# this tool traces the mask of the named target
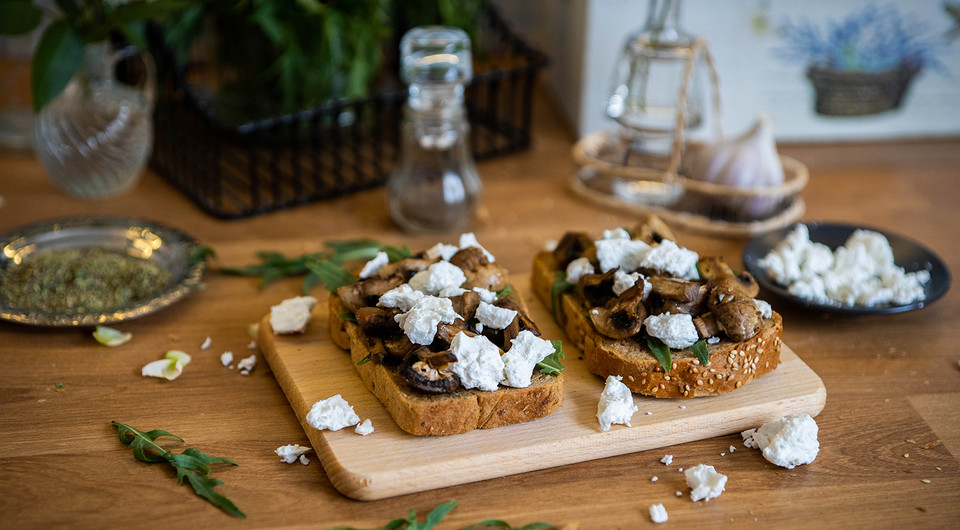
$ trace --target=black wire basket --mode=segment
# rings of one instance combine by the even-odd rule
[[[201,90],[186,81],[185,68],[173,64],[172,56],[162,57],[155,123],[155,134],[152,167],[211,215],[226,219],[242,218],[326,199],[384,184],[400,155],[400,128],[407,89],[397,82],[392,84],[397,88],[362,100],[348,101],[233,126],[218,121],[211,102]],[[487,9],[481,18],[474,50],[482,50],[483,57],[475,61],[477,71],[466,92],[466,105],[471,128],[471,145],[475,160],[481,161],[526,149],[530,146],[533,94],[537,74],[546,64],[545,56],[512,33],[501,17],[492,9]]]

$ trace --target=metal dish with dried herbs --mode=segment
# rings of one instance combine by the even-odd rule
[[[0,236],[0,319],[24,324],[61,327],[88,326],[120,322],[144,316],[170,305],[187,295],[200,284],[206,266],[203,248],[195,239],[173,228],[145,220],[109,217],[79,217],[39,223],[18,228]]]

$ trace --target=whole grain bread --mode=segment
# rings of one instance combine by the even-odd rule
[[[402,430],[415,435],[449,435],[467,432],[477,428],[487,429],[542,418],[559,409],[563,402],[563,374],[549,375],[534,372],[531,385],[525,388],[499,387],[496,391],[464,390],[447,394],[426,394],[410,388],[401,378],[395,370],[377,362],[362,362],[371,352],[370,340],[355,323],[337,316],[349,312],[336,293],[331,293],[329,300],[329,325],[334,343],[350,352],[351,360],[368,390],[376,396]],[[526,313],[526,308],[521,297],[517,293],[511,297]]]
[[[632,338],[615,340],[598,333],[589,318],[587,304],[572,292],[561,293],[554,306],[552,287],[559,266],[552,252],[544,251],[536,256],[533,264],[532,283],[535,293],[546,306],[555,310],[555,317],[570,339],[583,352],[583,359],[591,372],[603,378],[612,375],[623,376],[623,381],[633,392],[659,398],[689,398],[715,395],[730,392],[775,369],[780,363],[782,317],[775,312],[762,322],[759,332],[744,342],[734,342],[725,338],[716,344],[706,344],[710,362],[707,366],[702,365],[695,354],[689,349],[671,351],[672,366],[667,374],[647,346]]]

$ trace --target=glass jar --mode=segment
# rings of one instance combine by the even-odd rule
[[[646,25],[626,38],[615,68],[613,86],[605,105],[605,113],[622,125],[632,142],[632,150],[649,158],[662,157],[664,165],[674,149],[674,135],[679,122],[687,130],[696,128],[701,124],[704,112],[703,91],[696,64],[695,37],[680,27],[681,0],[650,0]]]
[[[387,202],[393,220],[404,229],[413,232],[445,232],[462,231],[475,216],[482,192],[469,144],[469,124],[466,118],[464,103],[464,88],[472,78],[471,42],[465,32],[455,28],[433,26],[414,28],[406,33],[401,42],[401,77],[409,85],[407,102],[405,106],[400,159],[387,184]]]

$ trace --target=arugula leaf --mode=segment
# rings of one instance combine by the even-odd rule
[[[396,247],[386,245],[380,248],[381,250],[387,253],[390,263],[392,263],[412,256],[412,253],[407,245],[398,248]]]
[[[307,263],[307,267],[310,271],[315,273],[328,291],[335,292],[339,287],[355,283],[359,280],[355,275],[346,269],[329,261],[312,261]]]
[[[564,367],[560,362],[560,359],[564,359],[564,355],[561,340],[551,340],[551,343],[554,347],[554,352],[536,365],[540,368],[540,373],[549,374],[560,374]]]
[[[651,336],[647,336],[646,341],[648,347],[664,369],[665,373],[669,373],[672,366],[672,361],[669,347],[666,346],[660,339]]]
[[[709,365],[709,353],[706,347],[706,339],[700,339],[691,346],[690,348],[696,355],[702,366],[703,365]]]
[[[560,295],[565,292],[574,285],[566,281],[567,276],[565,271],[556,271],[554,280],[551,289],[551,311],[556,321],[558,318],[558,308]]]
[[[556,529],[556,527],[547,523],[537,522],[528,524],[522,527],[514,527],[502,520],[485,520],[460,530],[472,530],[480,528],[495,527],[499,527],[508,530],[531,530],[543,528]]]
[[[411,508],[407,518],[396,518],[377,530],[433,530],[457,505],[457,500],[451,500],[434,508],[423,523],[418,522],[415,510]],[[513,527],[507,522],[500,520],[490,519],[463,528],[460,530],[471,530],[489,527],[497,527],[509,530],[532,530],[544,528],[556,529],[556,527],[547,523],[537,522],[528,524],[522,527]],[[354,527],[334,527],[327,530],[362,530]]]
[[[418,527],[421,530],[429,530],[436,526],[457,504],[457,500],[452,500],[436,507],[427,517],[424,523]],[[413,512],[411,510],[411,516],[413,516]]]
[[[496,292],[498,298],[506,298],[512,296],[515,292],[511,284],[507,284],[504,288]]]
[[[117,427],[120,442],[134,449],[134,455],[137,460],[149,463],[167,462],[176,469],[178,482],[181,486],[185,478],[189,482],[196,494],[204,498],[225,512],[236,517],[245,518],[246,516],[234,503],[213,488],[224,483],[209,476],[212,464],[224,463],[238,465],[233,460],[223,457],[213,457],[193,448],[187,448],[180,454],[176,455],[156,443],[157,438],[168,437],[184,442],[183,439],[164,430],[157,429],[143,432],[123,423],[112,421],[113,425]]]
[[[339,313],[336,317],[352,322],[357,322],[356,316],[352,313],[346,312],[344,313]]]
[[[364,356],[361,360],[354,364],[357,366],[361,366],[367,363],[368,362],[370,362],[371,358],[370,354]]]

